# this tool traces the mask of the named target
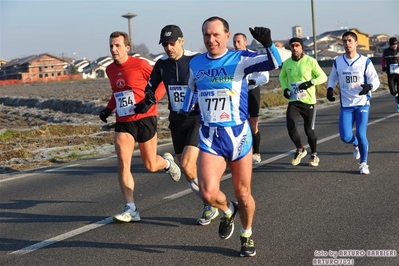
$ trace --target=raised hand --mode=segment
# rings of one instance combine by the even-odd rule
[[[249,29],[250,32],[254,39],[255,39],[258,41],[266,48],[270,47],[272,45],[271,32],[269,28],[259,27],[255,27],[254,29],[250,28]]]

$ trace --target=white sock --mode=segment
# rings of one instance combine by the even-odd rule
[[[229,209],[227,211],[223,212],[225,216],[226,215],[227,216],[233,214],[235,206],[234,208],[234,206],[231,201],[230,203],[229,201]]]
[[[241,236],[248,238],[249,237],[252,235],[252,228],[251,228],[247,230],[246,231],[243,227],[241,230]]]
[[[188,180],[188,183],[192,191],[196,196],[202,200],[202,199],[199,192],[198,179],[196,178],[190,182]]]
[[[129,206],[130,209],[134,211],[136,210],[136,208],[135,203],[128,203],[125,205]]]
[[[170,166],[171,166],[171,162],[169,160],[165,160],[167,161],[167,167],[165,169],[166,171],[169,170]]]

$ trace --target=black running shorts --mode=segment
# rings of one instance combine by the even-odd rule
[[[130,122],[116,122],[115,131],[116,132],[126,132],[131,134],[134,138],[136,142],[141,142],[139,143],[145,142],[153,138],[155,134],[157,131],[157,117],[155,116],[151,116],[149,117],[143,118],[139,120]]]
[[[176,112],[171,112],[169,118],[169,123],[170,121],[169,127],[171,131],[172,140],[175,154],[182,154],[184,147],[188,145],[198,147],[199,143],[199,127],[200,127],[198,115],[191,115],[183,120],[178,116]]]

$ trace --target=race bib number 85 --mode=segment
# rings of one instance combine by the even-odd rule
[[[178,111],[181,109],[183,104],[187,88],[187,85],[169,85],[168,88],[170,103],[172,110],[177,112]]]

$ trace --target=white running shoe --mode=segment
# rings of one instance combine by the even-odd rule
[[[305,157],[307,154],[306,148],[305,150],[303,147],[302,151],[297,150],[293,160],[292,161],[292,165],[294,166],[298,165],[301,161],[301,159]]]
[[[122,213],[113,216],[113,221],[116,222],[123,222],[127,223],[132,222],[137,222],[141,220],[141,218],[137,209],[133,211],[128,205],[126,205]]]
[[[319,157],[316,155],[311,155],[310,159],[309,160],[309,166],[311,166],[315,167],[319,165],[319,161],[320,161]]]
[[[261,157],[259,153],[254,153],[253,156],[253,164],[259,164],[261,161]]]
[[[172,179],[176,182],[178,182],[180,179],[181,175],[181,171],[178,165],[174,162],[174,158],[173,157],[170,153],[166,152],[167,153],[164,153],[162,157],[170,162],[170,166],[168,170],[166,170],[166,173],[168,173]]]
[[[211,223],[211,220],[215,219],[219,214],[219,213],[218,209],[209,205],[205,204],[204,203],[203,213],[201,217],[197,220],[197,225],[207,225]]]
[[[357,160],[361,159],[360,158],[360,152],[358,146],[352,146],[354,147],[353,154],[354,158]]]
[[[366,162],[362,162],[364,163],[361,163],[359,167],[360,171],[361,176],[362,175],[366,175],[370,174],[369,168]]]

